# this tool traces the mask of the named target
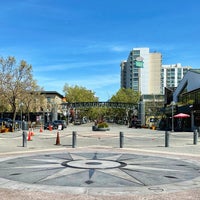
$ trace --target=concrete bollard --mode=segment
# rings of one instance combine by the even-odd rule
[[[193,139],[193,144],[196,145],[198,141],[198,133],[197,129],[194,130]]]
[[[25,131],[23,131],[22,136],[22,145],[23,147],[27,147],[27,132]]]
[[[72,133],[72,148],[76,148],[76,132],[74,130]]]
[[[165,131],[165,147],[169,147],[169,132],[167,131]]]
[[[122,132],[120,132],[120,148],[123,148],[124,144],[124,133]]]

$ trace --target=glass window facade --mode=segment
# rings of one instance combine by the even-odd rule
[[[200,104],[200,89],[186,93],[183,93],[179,95],[179,97],[178,101],[184,103],[182,104],[187,104],[191,103],[196,104]]]

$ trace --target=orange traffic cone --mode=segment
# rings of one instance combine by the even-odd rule
[[[32,141],[31,134],[31,132],[29,130],[28,137],[28,141]]]
[[[49,131],[52,131],[52,127],[53,126],[49,125]]]
[[[31,128],[31,136],[34,136],[35,135],[33,131],[33,128]]]
[[[40,129],[40,133],[43,132],[42,127],[41,125]]]
[[[32,136],[32,134],[30,130],[30,128],[28,129],[29,131],[27,132],[29,133],[27,134]]]
[[[59,132],[57,132],[56,145],[60,145],[60,141]]]

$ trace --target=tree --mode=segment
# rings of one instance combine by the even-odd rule
[[[139,102],[140,98],[140,93],[133,90],[129,88],[128,89],[122,88],[118,90],[116,94],[111,97],[110,101],[113,102],[117,102],[130,103],[137,104]],[[114,109],[116,110],[110,109],[110,114],[112,114],[116,119],[117,120],[129,120],[124,118],[130,117],[127,115],[131,115],[129,113],[129,110],[123,109]]]
[[[41,94],[41,88],[39,86],[38,87],[34,81],[32,87],[32,92],[24,93],[23,100],[23,106],[22,106],[25,113],[27,113],[28,121],[30,121],[30,112],[40,112],[44,109],[46,110],[47,105],[45,99],[46,99],[45,96]]]
[[[122,88],[120,89],[119,89],[117,93],[111,97],[110,101],[113,102],[118,102],[129,103],[133,103],[137,104],[138,103],[140,98],[140,94],[139,92],[135,92],[135,91],[129,88],[128,89]]]
[[[74,86],[70,86],[67,84],[65,84],[64,87],[63,91],[65,94],[67,101],[72,103],[73,102],[94,102],[98,101],[98,97],[95,97],[95,93],[91,90],[89,90],[84,87],[76,85]]]
[[[70,103],[77,102],[96,102],[98,101],[98,97],[95,96],[95,92],[92,91],[87,89],[84,87],[76,85],[74,86],[70,86],[67,84],[65,84],[64,87],[63,92],[64,92],[66,97],[66,101]],[[94,113],[95,109],[96,108],[89,108],[85,109],[80,109],[77,116],[75,117],[81,118],[85,116],[90,117],[88,118],[93,118]]]
[[[0,83],[1,99],[6,99],[6,100],[10,107],[10,109],[13,113],[13,121],[15,121],[17,110],[18,108],[19,110],[19,105],[23,103],[26,103],[26,99],[25,97],[27,96],[37,88],[37,85],[35,80],[33,80],[32,70],[32,66],[28,64],[23,59],[18,65],[15,58],[10,56],[5,59],[4,58],[0,58]]]

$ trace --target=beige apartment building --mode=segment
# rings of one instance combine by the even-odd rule
[[[151,53],[149,49],[150,48],[133,48],[130,53],[127,60],[121,62],[121,88],[130,88],[141,93],[142,94],[161,94],[161,75],[162,61],[162,57],[161,53],[155,52]]]

